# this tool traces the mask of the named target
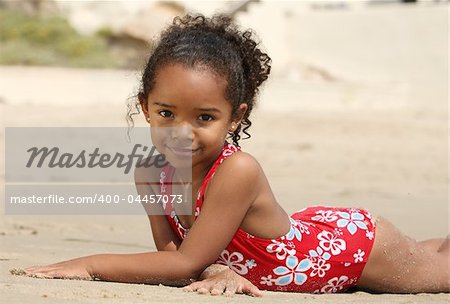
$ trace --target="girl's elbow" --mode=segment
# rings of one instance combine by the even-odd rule
[[[204,269],[203,269],[194,263],[187,263],[187,264],[184,270],[184,274],[185,278],[192,281],[193,280],[197,280],[201,274]]]
[[[200,273],[194,269],[189,267],[181,266],[183,267],[178,267],[177,270],[170,275],[170,278],[167,278],[167,280],[163,282],[169,285],[178,286],[185,286],[190,284],[198,279],[201,273],[200,271]]]
[[[204,260],[204,258],[197,255],[188,254],[188,253],[178,250],[177,253],[177,259],[176,259],[179,263],[178,269],[182,274],[184,278],[197,280],[205,269],[211,264],[215,262],[213,260],[212,262]]]
[[[203,267],[203,265],[196,262],[191,259],[187,258],[184,257],[183,260],[182,275],[184,279],[191,280],[197,280],[203,271],[205,267]]]

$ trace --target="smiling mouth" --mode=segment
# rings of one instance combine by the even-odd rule
[[[197,153],[199,150],[200,152],[200,148],[193,149],[189,147],[190,148],[173,147],[167,146],[167,147],[173,154],[184,157],[190,157]]]

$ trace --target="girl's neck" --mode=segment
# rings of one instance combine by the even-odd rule
[[[194,185],[197,184],[205,178],[213,163],[210,164],[201,166],[196,166],[192,167],[192,171],[189,167],[189,169],[181,169],[179,168],[175,170],[175,176],[174,176],[177,180],[179,182],[185,184],[190,184]]]
[[[211,161],[206,161],[192,166],[192,168],[180,169],[181,168],[175,169],[175,174],[178,182],[185,183],[189,183],[196,184],[203,181],[209,171],[217,159],[220,155],[221,151],[210,160]]]

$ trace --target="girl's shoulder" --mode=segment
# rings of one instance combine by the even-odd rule
[[[248,153],[240,150],[235,152],[231,155],[224,159],[222,163],[218,167],[215,173],[214,172],[215,178],[213,179],[230,178],[236,178],[241,179],[242,182],[248,181],[255,182],[259,176],[263,173],[262,169],[255,157]]]
[[[251,154],[238,150],[229,155],[225,158],[220,159],[220,165],[216,168],[212,175],[206,178],[202,187],[204,189],[199,192],[200,196],[206,201],[218,202],[222,201],[226,201],[228,207],[237,210],[244,208],[244,213],[246,213],[260,193],[263,186],[264,174],[258,162]]]

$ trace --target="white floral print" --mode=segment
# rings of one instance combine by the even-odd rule
[[[343,233],[342,229],[336,228],[335,227],[334,232],[337,236],[342,236],[343,234]]]
[[[310,258],[313,262],[319,259],[322,259],[326,261],[330,259],[331,255],[327,252],[323,252],[325,251],[320,247],[317,247],[316,250],[309,250],[309,256]]]
[[[179,219],[174,210],[172,210],[170,214],[170,216],[174,221],[177,227],[177,229],[180,235],[183,239],[187,236],[187,234],[189,231],[189,229],[185,229],[181,224],[179,221]]]
[[[246,260],[245,266],[249,268],[247,269],[250,269],[257,266],[257,264],[254,259],[248,259],[250,260]]]
[[[368,229],[367,225],[364,222],[364,215],[358,212],[346,213],[348,212],[337,212],[337,214],[342,218],[337,221],[337,227],[344,228],[345,226],[352,236],[353,235],[355,234],[358,228],[366,230]]]
[[[261,279],[260,284],[270,286],[272,286],[273,282],[275,282],[275,279],[272,278],[272,275],[268,275],[267,277],[262,276]]]
[[[370,221],[373,227],[374,225],[375,227],[375,222],[372,216],[372,214],[366,211],[365,214],[366,216]]]
[[[242,264],[240,264],[244,259],[243,255],[241,253],[237,252],[230,253],[229,251],[225,249],[221,253],[219,258],[218,263],[226,265],[231,269],[237,273],[241,275],[244,275],[248,273],[248,269],[246,265]]]
[[[166,192],[166,188],[167,188],[165,184],[166,178],[167,177],[165,172],[163,170],[160,174],[160,193],[163,194]],[[166,209],[167,203],[163,201],[162,205],[164,210]]]
[[[194,216],[197,217],[199,216],[200,212],[200,208],[197,206],[195,209],[195,211]]]
[[[373,231],[371,231],[367,230],[366,233],[366,237],[370,240],[372,240],[374,238],[374,234]]]
[[[284,260],[288,255],[295,255],[296,251],[295,249],[289,249],[287,248],[285,243],[276,241],[277,240],[272,240],[272,243],[270,244],[266,247],[266,251],[269,253],[276,253],[276,257],[280,260]]]
[[[231,155],[235,152],[239,150],[238,149],[236,146],[232,145],[227,145],[227,147],[223,149],[222,154],[222,155],[226,157]]]
[[[286,239],[288,240],[292,240],[295,238],[299,241],[303,240],[302,239],[302,234],[299,229],[298,224],[296,221],[291,218],[290,217],[291,225],[289,232],[286,235]]]
[[[348,280],[348,277],[346,276],[342,276],[338,277],[335,277],[329,280],[327,285],[323,286],[320,291],[323,293],[335,293],[342,290],[343,289],[345,284]]]
[[[336,235],[334,235],[330,232],[326,231],[322,231],[324,232],[319,233],[317,237],[320,242],[319,241],[319,246],[323,248],[326,251],[331,251],[332,256],[333,255],[337,255],[341,253],[342,251],[346,250],[346,242],[342,239],[338,239]]]
[[[299,230],[301,234],[305,234],[309,235],[310,233],[308,225],[312,225],[300,220],[295,220],[296,223]]]
[[[317,275],[320,277],[323,277],[327,271],[331,268],[331,265],[326,262],[331,258],[331,256],[328,252],[324,252],[322,248],[317,246],[316,250],[309,250],[309,259],[311,260],[312,264],[312,270],[310,274],[311,278]]]
[[[365,252],[360,249],[359,248],[357,252],[353,254],[354,259],[355,258],[354,262],[356,263],[361,262],[363,261],[363,257],[365,254]]]
[[[326,222],[332,222],[337,220],[338,218],[332,210],[320,210],[316,211],[316,213],[317,215],[311,218],[311,219],[315,221]]]
[[[276,278],[275,284],[280,286],[284,286],[288,285],[293,282],[297,285],[301,285],[305,283],[307,279],[307,275],[302,272],[304,272],[311,268],[312,263],[309,259],[305,258],[299,262],[297,256],[288,256],[286,259],[286,266],[279,266],[272,271],[280,277]]]
[[[310,277],[313,277],[317,275],[320,277],[324,277],[327,270],[328,271],[331,267],[331,266],[327,261],[323,259],[319,259],[317,262],[313,263],[312,264],[311,269],[312,267],[312,270],[310,274]]]

